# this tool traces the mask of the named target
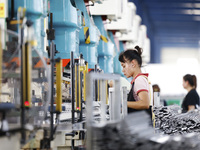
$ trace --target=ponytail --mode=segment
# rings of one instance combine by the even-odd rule
[[[135,50],[139,53],[137,54],[141,56],[143,51],[142,48],[138,47],[140,46],[135,46]]]
[[[197,80],[195,75],[192,75],[193,80],[195,89],[196,89],[197,85]]]

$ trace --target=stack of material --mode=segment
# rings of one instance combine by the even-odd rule
[[[150,117],[144,112],[137,112],[139,113],[134,113],[127,116],[124,120],[117,122],[113,122],[108,124],[103,127],[92,127],[92,141],[88,142],[92,144],[92,150],[148,150],[178,150],[182,149],[193,150],[199,150],[200,148],[200,144],[198,141],[200,140],[197,134],[193,133],[182,135],[176,136],[162,135],[158,133],[155,133],[154,129],[150,126],[148,121]]]
[[[158,131],[163,132],[166,134],[172,135],[185,134],[185,133],[200,132],[200,111],[198,110],[188,111],[190,112],[184,113],[179,113],[181,112],[181,108],[179,106],[175,106],[174,105],[170,106],[166,106],[154,107],[155,121],[155,126]]]

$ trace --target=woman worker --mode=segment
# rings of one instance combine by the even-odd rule
[[[123,69],[122,71],[127,78],[133,77],[133,80],[131,81],[132,87],[128,95],[127,105],[128,107],[128,113],[129,113],[142,110],[147,110],[151,115],[151,108],[149,107],[152,102],[152,97],[153,99],[152,92],[153,94],[152,87],[148,81],[148,75],[147,73],[143,73],[141,72],[142,60],[141,56],[142,52],[142,49],[138,46],[137,46],[132,50],[127,50],[123,52],[119,55],[119,60]]]
[[[197,105],[198,107],[200,103],[199,100],[199,96],[196,90],[197,85],[196,76],[194,75],[186,74],[183,78],[183,86],[188,92],[184,99],[182,103],[182,112],[186,112],[190,110],[192,110],[196,108],[197,108]]]

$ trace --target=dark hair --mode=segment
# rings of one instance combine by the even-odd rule
[[[142,64],[142,59],[141,55],[143,51],[141,50],[143,49],[138,46],[134,46],[136,47],[133,49],[129,49],[120,53],[118,60],[121,62],[125,63],[125,62],[134,60],[135,59],[138,63],[141,68]]]
[[[188,81],[190,85],[195,87],[196,90],[197,84],[197,80],[195,75],[187,74],[183,77],[184,81]]]
[[[160,86],[159,88],[158,84],[156,84],[152,85],[153,88],[153,92],[160,92]]]

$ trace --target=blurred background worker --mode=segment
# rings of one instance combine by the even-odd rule
[[[152,85],[153,91],[153,96],[154,94],[153,99],[154,97],[153,104],[154,107],[155,103],[158,105],[168,106],[167,105],[167,103],[165,99],[160,99],[160,88],[158,84],[154,84]],[[155,98],[156,96],[157,100],[157,104],[155,101],[156,101]]]
[[[183,86],[188,92],[184,99],[183,98],[182,106],[182,110],[183,108],[182,112],[186,112],[190,110],[192,110],[198,107],[200,103],[199,100],[199,96],[196,90],[197,84],[196,76],[195,75],[187,74],[183,77]]]

